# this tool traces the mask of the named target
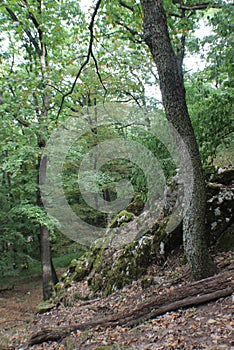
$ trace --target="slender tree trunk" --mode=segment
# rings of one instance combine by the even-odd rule
[[[51,249],[49,237],[49,231],[45,226],[41,226],[40,231],[40,244],[41,260],[42,268],[43,290],[43,299],[45,300],[49,299],[52,295],[53,287],[58,281],[55,269],[53,265],[51,254]],[[48,67],[47,55],[47,51],[46,46],[43,40],[44,33],[39,27],[38,31],[40,44],[40,53],[39,57],[40,61],[41,75],[45,84],[45,88],[49,86],[46,85],[46,70]],[[42,107],[41,112],[42,123],[49,118],[48,114],[48,110],[50,105],[50,95],[47,91],[42,94],[42,99],[43,103]],[[40,168],[38,174],[38,181],[40,175],[40,185],[44,185],[46,180],[47,160],[47,156],[42,156],[40,163]],[[38,136],[38,146],[43,150],[45,146],[45,141],[43,136]],[[43,207],[43,204],[41,198],[40,186],[38,189],[38,195],[39,205]],[[38,9],[40,15],[42,10],[42,5],[41,0],[39,2],[40,5]],[[43,130],[43,125],[41,129],[41,134]]]
[[[32,21],[34,26],[34,30],[37,34],[32,33],[27,26],[24,27],[15,13],[8,6],[6,9],[14,23],[20,23],[23,27],[24,32],[30,42],[31,45],[34,49],[40,63],[40,69],[42,81],[45,88],[49,87],[46,84],[46,70],[48,67],[48,60],[46,44],[43,37],[43,30],[40,23],[38,22],[38,18],[41,18],[42,12],[42,0],[37,0],[37,4],[38,16],[34,16],[27,1],[24,1],[23,7],[25,7],[28,11],[28,20]],[[48,228],[41,226],[40,229],[39,239],[42,268],[43,282],[43,296],[44,300],[49,299],[52,292],[52,287],[58,280],[54,267],[52,263]],[[45,126],[45,120],[49,120],[48,112],[50,104],[50,95],[45,89],[42,95],[42,107],[40,107],[35,93],[33,94],[35,105],[35,109],[38,119],[38,123],[40,126],[40,130],[37,135],[38,139],[38,146],[42,151],[45,146],[45,141],[43,138],[43,123]],[[38,206],[43,207],[39,184],[40,156],[37,166],[38,176],[37,183],[38,187],[36,200]],[[41,174],[42,181],[45,181],[45,175],[47,159],[43,157],[41,168]],[[2,94],[0,91],[0,104],[2,104]],[[28,126],[27,123],[20,121],[22,125]],[[37,61],[36,66],[37,68]]]
[[[194,278],[199,279],[206,277],[214,272],[214,266],[208,253],[208,249],[206,243],[205,220],[205,208],[206,202],[205,185],[199,151],[187,107],[182,71],[182,60],[178,60],[171,43],[168,31],[167,22],[162,0],[141,0],[144,16],[143,20],[145,41],[151,52],[157,67],[159,76],[161,93],[167,119],[171,122],[186,146],[190,157],[193,175],[193,191],[191,201],[184,215],[183,224],[184,246],[185,252],[193,274]],[[181,156],[181,167],[187,168],[181,153]]]
[[[40,253],[42,269],[43,295],[43,300],[48,300],[52,295],[53,287],[58,281],[58,280],[51,256],[51,250],[49,238],[49,232],[46,226],[41,225],[40,228],[39,243],[40,249]],[[42,202],[40,189],[39,185],[41,185],[45,183],[46,177],[46,173],[47,159],[45,156],[39,161],[38,172],[38,181],[37,204],[38,206],[43,207],[43,203]],[[40,184],[39,183],[39,170],[40,172]]]

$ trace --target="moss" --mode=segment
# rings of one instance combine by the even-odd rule
[[[118,256],[115,258],[112,256],[107,259],[106,260],[105,253],[103,253],[102,259],[100,255],[96,260],[100,262],[93,265],[93,271],[92,275],[89,280],[89,284],[95,294],[100,290],[105,296],[108,295],[117,289],[120,289],[129,284],[143,275],[146,271],[150,263],[151,259],[152,237],[143,237],[139,241],[135,241],[126,246],[125,248],[118,252]]]
[[[154,280],[152,276],[145,276],[141,281],[141,287],[144,289],[150,287],[154,282]]]
[[[55,307],[56,305],[50,298],[49,300],[41,302],[37,307],[37,313],[44,313],[49,311]]]
[[[116,215],[116,216],[108,226],[108,228],[113,228],[117,227],[122,226],[127,223],[133,220],[134,218],[134,214],[126,210],[124,210],[122,211]]]
[[[139,194],[136,194],[132,202],[128,204],[128,206],[126,208],[127,211],[132,213],[137,216],[139,216],[142,212],[144,208],[145,204],[141,197],[141,194],[137,193]]]

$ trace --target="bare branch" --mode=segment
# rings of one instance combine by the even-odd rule
[[[94,37],[94,26],[95,18],[96,16],[102,0],[98,0],[95,7],[90,23],[88,28],[90,32],[90,38],[88,52],[87,56],[85,60],[81,66],[75,78],[71,88],[68,92],[63,95],[62,98],[59,110],[56,119],[58,120],[60,114],[62,110],[65,99],[65,98],[73,93],[74,89],[79,78],[85,66],[89,63],[90,59],[90,56],[91,58],[93,53],[92,49]]]
[[[16,118],[17,121],[22,125],[26,127],[29,127],[30,125],[30,123],[21,118]]]
[[[126,95],[131,97],[136,103],[140,108],[141,106],[141,105],[138,100],[138,98],[133,95],[133,94],[128,91],[122,91],[120,90],[118,91]]]
[[[104,84],[100,73],[99,70],[98,64],[95,56],[93,53],[93,52],[92,50],[91,55],[94,61],[96,70],[96,75],[97,73],[100,82],[102,86],[105,91],[105,94],[104,99],[105,101],[105,97],[107,93],[107,90]]]

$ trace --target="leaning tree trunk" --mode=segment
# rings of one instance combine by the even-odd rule
[[[174,127],[185,144],[190,157],[193,176],[193,190],[191,200],[184,215],[183,224],[184,244],[185,252],[193,274],[194,278],[199,279],[208,276],[214,272],[213,264],[209,255],[206,243],[205,230],[205,207],[206,203],[205,186],[200,156],[193,129],[187,107],[182,71],[182,61],[178,59],[174,51],[170,40],[165,12],[163,6],[162,0],[141,0],[144,16],[143,20],[145,41],[149,48],[156,64],[159,76],[161,93],[167,119]],[[187,168],[183,160],[183,155],[181,155],[181,167]]]

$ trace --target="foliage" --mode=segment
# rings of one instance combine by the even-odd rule
[[[187,77],[187,98],[190,112],[204,165],[208,165],[213,164],[215,158],[220,149],[228,149],[232,143],[233,137],[233,104],[234,100],[233,87],[233,77],[234,73],[233,69],[231,44],[233,36],[232,20],[233,16],[233,11],[232,6],[228,4],[221,9],[210,10],[205,14],[206,25],[209,25],[212,30],[210,34],[201,40],[201,57],[205,58],[207,62],[205,69]]]
[[[39,165],[45,142],[56,128],[71,115],[83,116],[84,107],[91,106],[110,101],[115,101],[131,106],[146,107],[163,115],[160,102],[151,96],[156,93],[154,88],[158,81],[157,71],[142,37],[142,11],[139,1],[132,0],[123,2],[126,6],[120,6],[119,1],[102,1],[94,27],[92,53],[72,91],[71,87],[81,66],[87,58],[90,41],[89,23],[93,10],[83,14],[78,1],[47,1],[41,9],[35,1],[7,1],[1,2],[0,38],[0,131],[0,202],[1,206],[0,221],[0,274],[14,271],[23,264],[31,264],[39,259],[38,241],[39,225],[47,226],[51,234],[52,248],[69,244],[37,202]],[[177,54],[183,54],[183,41],[185,37],[185,48],[191,52],[201,52],[207,64],[204,70],[193,73],[186,73],[187,100],[189,108],[204,164],[212,163],[214,158],[221,147],[230,146],[232,134],[233,76],[232,53],[232,7],[227,4],[221,9],[210,9],[199,12],[189,11],[183,18],[179,5],[168,0],[165,4],[171,38]],[[98,128],[96,134],[91,130],[72,146],[66,159],[63,170],[63,180],[66,197],[73,210],[84,220],[92,224],[103,226],[109,219],[106,214],[100,213],[89,207],[82,197],[77,184],[77,171],[84,155],[96,144],[106,139],[120,136],[141,143],[156,155],[167,179],[173,175],[176,167],[165,147],[155,138],[135,126],[120,128],[114,125],[109,127]],[[97,182],[100,196],[108,194],[109,201],[116,199],[116,183],[125,178],[131,180],[135,193],[139,192],[145,201],[147,194],[147,185],[144,173],[140,168],[123,159],[114,160],[101,168]],[[213,31],[202,41],[197,39],[195,30],[199,25],[201,18],[206,18]],[[62,97],[65,97],[63,107],[59,115]],[[87,176],[85,186],[89,187]]]

